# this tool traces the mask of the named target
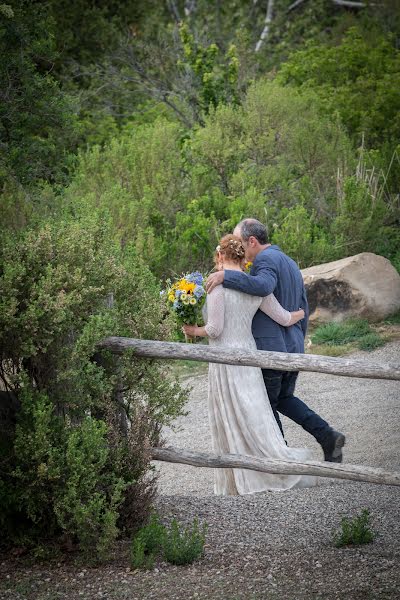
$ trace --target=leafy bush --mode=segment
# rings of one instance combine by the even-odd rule
[[[371,330],[368,321],[361,319],[351,319],[342,323],[334,322],[328,323],[317,328],[311,336],[311,341],[315,344],[326,344],[330,346],[340,346],[352,343],[356,343],[357,347],[363,350],[371,350],[385,344],[384,340],[377,334]]]
[[[148,524],[141,528],[133,539],[131,547],[131,564],[133,568],[151,568],[153,567],[156,555],[162,551],[166,534],[166,529],[164,525],[162,525],[157,514],[153,513]]]
[[[362,510],[361,514],[351,519],[344,517],[341,522],[341,531],[334,533],[334,542],[336,547],[340,547],[348,545],[357,545],[366,544],[372,542],[375,536],[374,532],[370,529],[370,514],[367,508]]]
[[[379,179],[364,165],[375,157],[365,152],[357,163],[356,156],[337,116],[327,117],[320,98],[310,89],[299,90],[279,85],[276,81],[260,80],[249,88],[241,106],[218,104],[204,118],[204,125],[188,130],[163,116],[150,123],[132,123],[103,147],[96,146],[81,155],[73,181],[64,194],[64,201],[73,207],[88,203],[94,210],[109,211],[112,220],[115,239],[123,246],[132,243],[154,274],[163,278],[192,269],[210,270],[213,251],[219,238],[247,215],[267,223],[272,241],[278,244],[304,267],[364,251],[377,252],[395,261],[398,252],[397,203],[387,196],[384,177]]]
[[[148,524],[146,525],[137,533],[132,542],[131,549],[131,563],[134,568],[152,568],[156,555],[162,555],[168,562],[178,565],[190,564],[203,554],[205,538],[207,527],[205,523],[201,529],[196,517],[191,526],[184,528],[180,526],[176,519],[172,520],[170,527],[166,527],[162,525],[157,515],[153,514]]]
[[[154,567],[155,557],[153,553],[146,553],[146,549],[144,541],[138,537],[132,541],[131,552],[131,564],[132,568],[136,569],[138,568],[151,569]]]
[[[363,34],[360,29],[353,27],[346,32],[340,44],[334,45],[309,43],[306,49],[293,53],[281,68],[279,78],[280,82],[316,90],[330,113],[338,112],[357,144],[361,142],[361,136],[364,132],[369,148],[386,141],[392,141],[397,145],[400,132],[400,100],[397,91],[400,84],[399,74],[400,52],[391,41],[382,37],[377,39]]]
[[[215,42],[206,47],[197,42],[186,23],[181,23],[179,27],[180,38],[183,50],[183,58],[179,60],[178,64],[187,77],[190,72],[193,88],[189,102],[193,104],[194,99],[198,95],[195,111],[200,121],[203,113],[207,114],[211,108],[230,101],[234,103],[238,100],[236,87],[238,76],[239,63],[235,47],[232,43],[222,61],[219,56],[220,50]]]
[[[182,528],[174,518],[170,527],[166,533],[163,551],[165,559],[170,563],[178,565],[188,564],[199,558],[203,553],[207,526],[205,523],[201,530],[196,517],[191,527]]]
[[[345,179],[343,183],[343,188],[339,194],[338,201],[338,212],[331,226],[331,230],[339,247],[351,249],[352,254],[371,251],[385,254],[388,258],[392,258],[398,250],[398,242],[395,227],[389,225],[396,221],[396,210],[388,203],[380,190],[377,193],[360,178],[353,176]]]
[[[83,211],[74,218],[58,219],[14,236],[4,235],[0,257],[0,378],[4,387],[14,393],[22,406],[16,415],[15,433],[1,458],[0,496],[3,509],[0,517],[4,542],[36,543],[46,536],[63,534],[78,543],[82,551],[103,558],[120,531],[134,529],[146,518],[155,488],[155,480],[149,471],[149,446],[158,444],[161,424],[170,422],[181,411],[186,395],[174,381],[166,377],[165,367],[158,363],[135,359],[130,352],[119,358],[97,350],[96,345],[104,336],[111,335],[164,339],[170,329],[161,305],[158,285],[149,271],[132,249],[118,250],[111,237],[107,220]]]

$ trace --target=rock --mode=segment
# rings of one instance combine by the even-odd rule
[[[366,252],[336,261],[304,269],[302,271],[310,308],[310,321],[327,322],[333,320],[339,321],[353,317],[367,318],[372,321],[379,321],[400,310],[400,275],[387,258],[371,253]]]

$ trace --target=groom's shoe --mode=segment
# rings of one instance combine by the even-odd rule
[[[345,443],[345,436],[341,433],[332,429],[321,442],[321,445],[324,452],[324,461],[331,462],[342,463],[342,449]]]

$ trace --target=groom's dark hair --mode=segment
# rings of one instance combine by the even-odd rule
[[[259,221],[255,219],[244,219],[237,225],[240,230],[242,239],[247,242],[251,236],[255,237],[259,243],[263,245],[268,243],[268,232],[266,226]]]

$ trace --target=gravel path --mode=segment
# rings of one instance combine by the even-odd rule
[[[202,469],[176,464],[158,463],[160,474],[158,509],[167,517],[175,516],[182,521],[190,521],[196,516],[209,524],[208,545],[205,557],[195,568],[199,575],[194,580],[199,598],[276,598],[292,600],[303,598],[339,599],[400,598],[400,488],[322,479],[318,488],[261,494],[248,497],[213,497],[213,473],[211,469]],[[344,378],[312,373],[301,373],[297,389],[298,395],[335,427],[346,434],[345,462],[400,471],[400,386],[398,382]],[[202,451],[212,451],[207,416],[207,375],[200,375],[187,381],[193,386],[188,416],[180,419],[180,431],[165,433],[167,444]],[[377,538],[372,544],[352,548],[336,549],[332,543],[332,532],[339,527],[342,516],[355,516],[364,508],[368,508]],[[289,444],[295,446],[307,446],[313,449],[315,459],[322,459],[320,447],[312,437],[286,418],[283,424]],[[355,356],[378,362],[400,362],[399,342],[393,342],[372,353],[360,352]],[[178,590],[173,598],[183,598]]]
[[[157,462],[160,474],[159,491],[156,508],[167,523],[174,517],[187,524],[195,517],[209,525],[205,556],[192,565],[178,568],[161,562],[153,571],[131,571],[128,566],[128,544],[121,543],[113,563],[99,568],[84,569],[62,564],[28,568],[15,561],[4,561],[0,566],[0,598],[10,600],[94,600],[98,598],[113,600],[182,600],[186,599],[245,600],[367,600],[400,598],[400,488],[323,479],[317,488],[239,497],[214,497],[213,492],[213,470]],[[297,390],[300,397],[338,429],[346,433],[345,462],[400,470],[400,382],[363,380],[308,373],[300,376]],[[178,431],[165,431],[167,444],[184,448],[211,451],[207,412],[207,375],[203,374],[186,381],[193,389],[188,407],[189,414],[180,420]],[[364,507],[370,510],[373,529],[378,535],[372,544],[336,549],[332,542],[332,533],[339,528],[341,517],[358,515]],[[310,436],[290,421],[284,420],[284,426],[289,444],[312,447],[316,459],[322,459],[320,448]],[[393,342],[372,353],[357,353],[359,357],[378,362],[400,362],[400,342]]]

